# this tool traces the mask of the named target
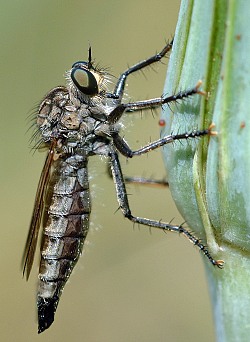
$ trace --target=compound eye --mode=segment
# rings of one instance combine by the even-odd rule
[[[92,96],[98,94],[98,85],[95,76],[88,70],[80,68],[75,65],[71,72],[71,77],[73,82],[79,91],[80,91],[84,94]]]
[[[79,68],[83,67],[81,68],[86,68],[88,67],[88,63],[85,61],[78,61],[74,63],[71,68],[73,69],[75,68]]]

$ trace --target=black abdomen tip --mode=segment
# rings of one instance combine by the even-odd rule
[[[52,298],[46,298],[38,297],[37,303],[38,313],[38,333],[42,333],[44,330],[48,329],[53,322],[54,320],[54,315],[58,304],[59,298],[56,296]]]

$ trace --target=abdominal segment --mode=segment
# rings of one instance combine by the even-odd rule
[[[71,273],[82,251],[83,244],[89,228],[89,218],[91,207],[89,188],[87,173],[87,159],[81,156],[71,156],[62,160],[58,160],[51,177],[46,200],[47,209],[44,215],[44,230],[41,248],[41,258],[39,274],[38,297],[37,297],[39,332],[42,332],[52,324],[61,293],[67,280]]]

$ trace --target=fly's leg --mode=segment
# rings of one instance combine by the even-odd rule
[[[129,75],[150,65],[161,60],[172,48],[173,42],[173,40],[165,46],[160,53],[158,53],[147,59],[140,62],[129,68],[124,72],[121,74],[119,78],[114,91],[112,94],[108,94],[108,97],[116,99],[121,100],[123,96],[125,85],[126,80]]]
[[[110,124],[114,124],[115,123],[121,118],[125,111],[130,111],[128,112],[148,109],[153,109],[158,107],[162,107],[165,103],[166,104],[173,102],[178,102],[179,100],[183,100],[187,98],[196,94],[204,95],[205,93],[199,89],[202,83],[200,80],[199,82],[197,82],[196,86],[187,90],[183,91],[181,91],[173,95],[165,97],[164,96],[157,98],[146,100],[139,101],[135,102],[126,103],[122,103],[116,106],[114,110],[109,114],[107,119]]]
[[[130,148],[124,139],[117,134],[116,132],[112,134],[114,144],[118,151],[125,156],[129,158],[132,158],[133,156],[140,155],[144,154],[158,148],[167,144],[172,143],[177,140],[186,140],[190,138],[194,138],[203,136],[208,134],[212,135],[211,129],[213,126],[211,125],[208,129],[202,130],[196,130],[189,132],[188,132],[181,134],[169,135],[157,140],[152,142],[145,146],[137,150],[133,151]]]
[[[154,187],[159,187],[164,188],[169,186],[169,183],[164,179],[154,179],[137,176],[133,176],[131,177],[127,176],[123,176],[125,184],[133,184],[149,186]],[[114,178],[112,176],[112,171],[110,165],[108,165],[107,169],[107,173],[110,178]]]
[[[164,188],[169,186],[169,184],[166,180],[162,179],[155,179],[147,178],[136,176],[132,177],[126,176],[124,176],[124,180],[126,184],[135,184],[148,186],[155,187],[159,187]]]
[[[124,180],[117,153],[113,149],[110,153],[110,161],[111,169],[116,189],[119,206],[124,216],[134,223],[136,223],[160,229],[164,231],[170,231],[185,235],[192,243],[198,247],[212,264],[217,267],[222,268],[224,263],[220,260],[215,260],[211,255],[206,246],[197,238],[190,232],[181,225],[177,226],[162,222],[139,217],[132,215],[129,205]]]
[[[205,95],[205,92],[201,91],[200,88],[202,81],[198,81],[195,87],[189,89],[184,91],[181,91],[173,95],[167,97],[163,96],[157,98],[128,103],[122,105],[125,107],[124,111],[134,111],[146,109],[150,109],[163,106],[165,104],[167,104],[173,102],[177,102],[181,100],[185,99],[196,94]]]

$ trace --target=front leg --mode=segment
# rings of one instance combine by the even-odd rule
[[[109,94],[109,97],[112,98],[121,100],[123,96],[125,84],[127,77],[131,74],[148,66],[154,63],[159,61],[172,49],[173,41],[173,40],[165,46],[160,53],[158,53],[147,59],[140,62],[129,68],[124,72],[120,75],[113,94]]]

